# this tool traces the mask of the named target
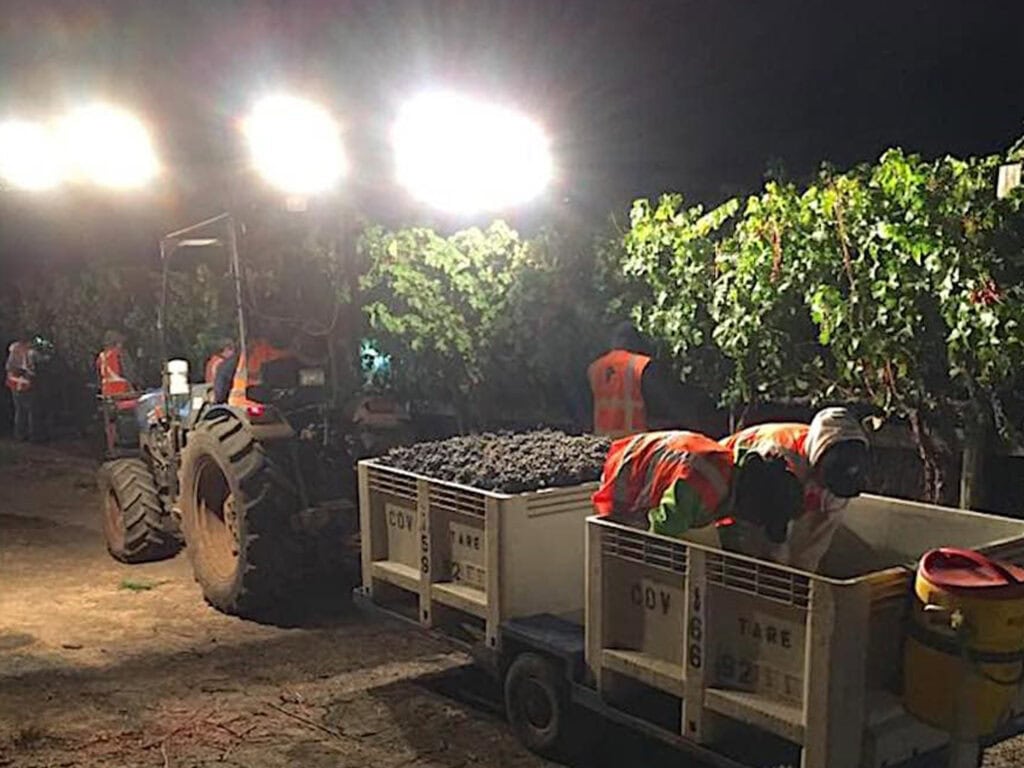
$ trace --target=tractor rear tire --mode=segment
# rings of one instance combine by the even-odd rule
[[[142,459],[126,458],[104,462],[101,466],[98,475],[98,484],[100,489],[104,532],[108,550],[115,559],[131,564],[161,560],[174,556],[180,550],[181,542],[169,525],[170,521],[162,505],[154,479],[148,466]]]
[[[257,619],[272,619],[289,607],[290,592],[303,570],[302,543],[292,526],[293,513],[299,508],[299,495],[287,472],[287,458],[271,444],[258,442],[244,423],[229,414],[220,414],[200,424],[190,433],[182,457],[180,498],[181,524],[196,578],[208,603],[222,612]]]

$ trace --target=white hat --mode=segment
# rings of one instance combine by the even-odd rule
[[[842,442],[857,441],[869,447],[868,438],[860,423],[847,408],[837,407],[831,407],[820,410],[814,417],[809,427],[806,446],[810,465],[815,467],[828,448]]]

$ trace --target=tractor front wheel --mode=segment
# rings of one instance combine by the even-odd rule
[[[142,459],[127,458],[109,461],[102,464],[98,473],[104,533],[108,550],[115,559],[131,564],[165,559],[174,555],[180,550],[180,543],[163,508],[150,468]]]

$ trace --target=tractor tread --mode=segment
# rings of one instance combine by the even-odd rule
[[[264,618],[286,605],[294,587],[305,573],[306,565],[302,540],[292,529],[292,517],[299,507],[299,498],[286,470],[288,456],[275,447],[260,443],[240,421],[230,415],[201,423],[191,434],[182,461],[182,522],[196,577],[208,602],[223,612],[255,618]],[[234,500],[239,536],[238,558],[231,579],[224,579],[219,569],[211,567],[198,521],[199,511],[196,499],[200,460],[205,456],[213,460],[226,478]]]
[[[181,542],[173,531],[168,529],[167,516],[160,499],[157,488],[149,468],[142,459],[135,458],[124,458],[105,462],[99,470],[99,481],[102,503],[106,503],[107,494],[113,492],[121,512],[124,529],[124,545],[107,540],[108,550],[113,557],[122,562],[132,564],[159,560],[174,556],[180,550]]]

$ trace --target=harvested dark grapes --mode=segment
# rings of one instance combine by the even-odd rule
[[[599,480],[610,443],[609,438],[590,435],[571,436],[557,430],[540,430],[523,433],[483,433],[395,448],[379,459],[380,463],[436,479],[504,493],[517,493],[545,488],[570,486]]]

